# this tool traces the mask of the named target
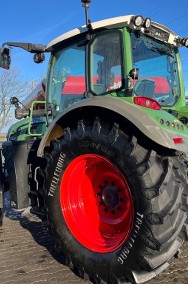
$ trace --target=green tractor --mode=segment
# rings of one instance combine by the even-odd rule
[[[42,137],[32,142],[30,149],[18,146],[15,153],[22,157],[14,167],[21,167],[24,171],[16,177],[20,187],[10,186],[10,191],[17,196],[17,205],[21,194],[27,196],[32,212],[41,216],[43,220],[47,219],[58,248],[62,252],[66,265],[75,270],[81,278],[89,277],[91,282],[112,284],[121,283],[143,283],[157,276],[169,266],[174,257],[178,257],[183,243],[188,237],[188,178],[187,174],[188,132],[188,110],[186,104],[184,83],[179,52],[179,48],[188,47],[188,39],[180,37],[166,27],[139,15],[122,16],[93,23],[88,19],[88,6],[90,1],[82,1],[86,11],[86,25],[66,33],[53,40],[46,46],[33,44],[9,42],[3,45],[1,55],[10,55],[8,46],[21,47],[34,54],[34,61],[40,64],[44,59],[44,53],[51,52],[46,81],[46,117],[47,129]],[[5,147],[5,162],[7,152]]]

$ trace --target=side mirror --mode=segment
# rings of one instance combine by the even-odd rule
[[[1,47],[0,50],[0,67],[4,68],[5,69],[9,69],[10,67],[11,61],[10,50],[9,48]]]
[[[129,75],[133,80],[137,80],[138,78],[139,72],[139,68],[134,68],[130,70]]]
[[[30,110],[26,109],[24,105],[19,101],[17,97],[11,97],[10,100],[11,105],[14,105],[15,107],[15,118],[19,120],[23,118],[25,118],[30,115]],[[24,107],[22,109],[21,106],[18,104],[20,104]]]
[[[131,69],[126,79],[126,93],[128,96],[132,96],[133,91],[135,82],[136,79],[137,81],[139,73],[139,68],[134,68],[132,69]]]
[[[19,101],[17,97],[11,97],[10,100],[11,105],[15,105],[17,108]]]
[[[30,115],[30,111],[26,109],[18,108],[16,108],[15,111],[15,118],[19,120],[23,118],[25,118],[29,116]]]
[[[33,58],[35,63],[40,63],[44,61],[45,60],[45,56],[43,51],[42,53],[38,53],[34,54],[34,57]]]

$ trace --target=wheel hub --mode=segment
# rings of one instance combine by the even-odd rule
[[[116,188],[113,187],[115,186],[109,185],[105,187],[102,191],[102,195],[101,197],[103,202],[107,209],[114,209],[118,207],[119,201],[119,196]]]
[[[104,157],[96,154],[84,154],[75,158],[67,167],[63,175],[60,188],[60,196],[62,212],[66,223],[73,236],[84,246],[93,251],[104,253],[111,252],[120,247],[128,238],[132,230],[134,219],[134,211],[132,195],[125,177],[121,172],[111,161]]]

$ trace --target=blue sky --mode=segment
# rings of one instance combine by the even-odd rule
[[[0,44],[9,41],[30,42],[34,43],[47,44],[53,39],[63,33],[85,24],[85,14],[80,0],[52,0],[33,0],[29,1],[23,0],[0,0],[1,4],[0,8],[1,12],[0,17]],[[159,0],[155,1],[149,0],[93,0],[90,5],[89,12],[89,17],[92,22],[112,17],[133,14],[140,14],[149,17],[154,21],[164,24],[181,36],[188,37],[188,0]],[[12,51],[12,66],[18,68],[24,80],[39,80],[46,75],[48,57],[44,63],[36,65],[33,61],[33,55],[28,53],[21,49],[15,48]],[[188,91],[188,49],[182,48],[181,52],[186,88]]]

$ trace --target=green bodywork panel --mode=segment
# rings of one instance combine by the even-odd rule
[[[46,121],[42,120],[39,118],[37,119],[36,117],[36,122],[32,122],[32,124],[30,129],[31,132],[33,128],[35,131],[35,133],[32,133],[28,131],[29,129],[30,120],[29,118],[25,118],[20,121],[15,123],[14,125],[10,127],[9,132],[8,130],[7,140],[11,140],[22,141],[26,140],[27,138],[31,136],[31,137],[40,136],[44,134],[46,130]]]
[[[28,135],[28,130],[29,118],[24,118],[26,119],[22,119],[22,120],[17,122],[10,127],[7,135],[7,140],[11,140],[24,141]]]
[[[182,110],[180,113],[180,111],[178,112],[179,116],[179,118],[173,115],[164,108],[162,108],[159,110],[155,110],[148,108],[140,106],[137,106],[139,109],[143,111],[143,116],[145,112],[153,121],[158,124],[158,126],[164,129],[172,131],[176,133],[178,133],[188,135],[188,128],[178,119],[180,118],[184,115],[183,114],[183,109],[185,117],[188,113],[188,107],[186,110],[186,107],[183,107],[179,110]],[[133,98],[129,98],[127,99],[121,98],[121,99],[130,103],[133,103]]]

